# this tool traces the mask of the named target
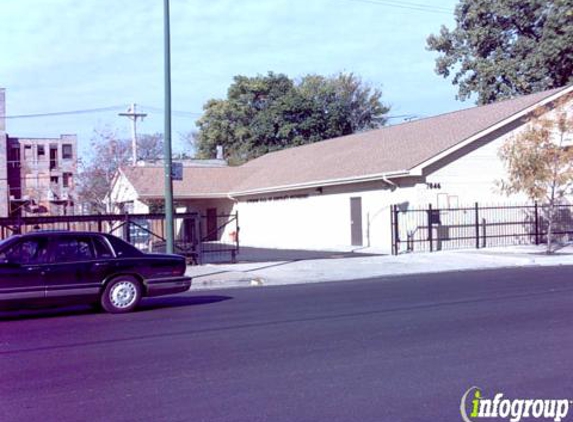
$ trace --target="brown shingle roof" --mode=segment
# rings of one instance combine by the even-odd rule
[[[312,144],[271,153],[247,163],[242,167],[255,169],[254,173],[235,188],[236,192],[248,191],[274,187],[357,177],[408,170],[444,151],[558,92],[560,88],[483,106],[475,107],[367,132],[336,138]]]
[[[458,111],[371,131],[337,138],[266,154],[239,167],[211,168],[184,168],[184,181],[174,183],[174,197],[184,197],[226,196],[228,192],[237,195],[251,192],[281,190],[281,188],[324,183],[335,180],[359,178],[409,170],[441,153],[529,108],[559,92],[572,89],[568,87],[546,91],[488,105]],[[163,196],[163,167],[136,167],[123,170],[142,196]]]
[[[207,167],[183,167],[183,181],[173,181],[173,194],[175,198],[194,197],[226,197],[228,193],[232,191],[234,186],[239,182],[243,174],[250,171],[237,167],[234,168],[226,167],[211,168]],[[127,167],[122,169],[122,171],[134,186],[141,197],[163,197],[164,193],[164,168],[161,166],[142,166],[140,167]]]

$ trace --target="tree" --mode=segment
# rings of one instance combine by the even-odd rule
[[[373,89],[352,74],[340,74],[330,78],[309,74],[296,83],[285,75],[270,72],[265,76],[248,77],[237,75],[228,90],[227,99],[210,99],[204,106],[205,114],[196,122],[199,129],[194,140],[199,158],[213,158],[217,145],[223,146],[230,163],[238,164],[268,152],[379,127],[387,122],[384,116],[390,110],[380,102],[381,92],[377,89]]]
[[[137,140],[137,159],[144,161],[152,161],[157,160],[163,157],[164,150],[163,135],[159,133],[153,134],[144,134],[138,135]]]
[[[531,200],[540,201],[546,205],[545,214],[548,226],[547,243],[547,253],[553,253],[553,231],[558,207],[571,192],[573,185],[573,147],[567,143],[573,141],[573,111],[567,108],[565,99],[558,104],[553,112],[545,108],[538,111],[528,124],[523,132],[508,139],[499,152],[500,157],[505,163],[508,173],[508,179],[500,182],[501,191],[507,194],[522,193],[526,194]]]
[[[131,147],[131,140],[119,138],[114,130],[107,128],[100,130],[95,129],[91,144],[92,157],[88,160],[79,160],[78,187],[77,191],[78,201],[88,213],[105,213],[107,208],[105,197],[110,190],[114,175],[121,166],[131,165],[132,154]],[[149,161],[153,161],[161,158],[163,152],[162,147],[163,137],[160,133],[152,135],[142,135],[138,137],[137,153],[139,158]]]
[[[436,60],[436,73],[446,78],[453,74],[452,84],[458,85],[458,99],[464,100],[477,93],[477,104],[486,104],[498,100],[563,86],[573,81],[573,0],[461,0],[455,10],[456,27],[452,32],[443,25],[438,35],[429,35],[426,49],[442,53]]]

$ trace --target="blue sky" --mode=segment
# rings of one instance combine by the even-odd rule
[[[434,72],[435,53],[425,51],[425,39],[429,34],[438,32],[441,24],[453,27],[454,0],[212,0],[171,0],[172,70],[173,122],[174,150],[185,148],[178,135],[192,131],[207,99],[224,97],[234,75],[240,74],[252,76],[273,71],[295,78],[309,73],[331,75],[342,71],[355,73],[371,85],[382,89],[384,102],[392,106],[391,115],[428,116],[471,106],[470,102],[455,101],[456,88]],[[10,135],[24,137],[56,137],[63,133],[78,133],[81,154],[89,154],[88,145],[95,129],[109,128],[117,130],[120,136],[129,137],[129,121],[116,115],[132,101],[150,114],[139,126],[139,133],[151,133],[163,130],[163,86],[163,0],[2,0],[0,19],[0,87],[6,88],[7,104],[7,130]],[[52,117],[16,118],[21,115],[113,107],[110,111]],[[427,5],[430,9],[413,7],[417,4]]]

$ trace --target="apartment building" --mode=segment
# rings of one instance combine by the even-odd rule
[[[58,138],[25,138],[8,136],[5,130],[5,91],[0,89],[0,148],[0,216],[53,215],[67,215],[74,214],[74,183],[77,167],[77,135],[62,135]]]

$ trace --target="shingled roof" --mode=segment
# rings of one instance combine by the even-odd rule
[[[249,172],[248,168],[246,171],[240,167],[183,167],[183,181],[173,181],[173,194],[175,198],[208,198],[227,197],[228,193],[233,190],[243,173]],[[148,198],[163,197],[164,193],[164,166],[137,166],[122,168],[121,171],[128,179],[142,198]]]
[[[325,185],[387,177],[398,174],[407,175],[413,169],[446,152],[484,135],[499,125],[507,124],[525,115],[544,103],[549,102],[573,90],[572,86],[538,93],[496,103],[467,109],[374,130],[287,149],[267,154],[238,167],[216,168],[184,168],[184,181],[174,183],[174,197],[236,196],[256,193],[289,190],[305,187]],[[142,196],[161,196],[163,192],[162,169],[139,167],[123,171]]]

